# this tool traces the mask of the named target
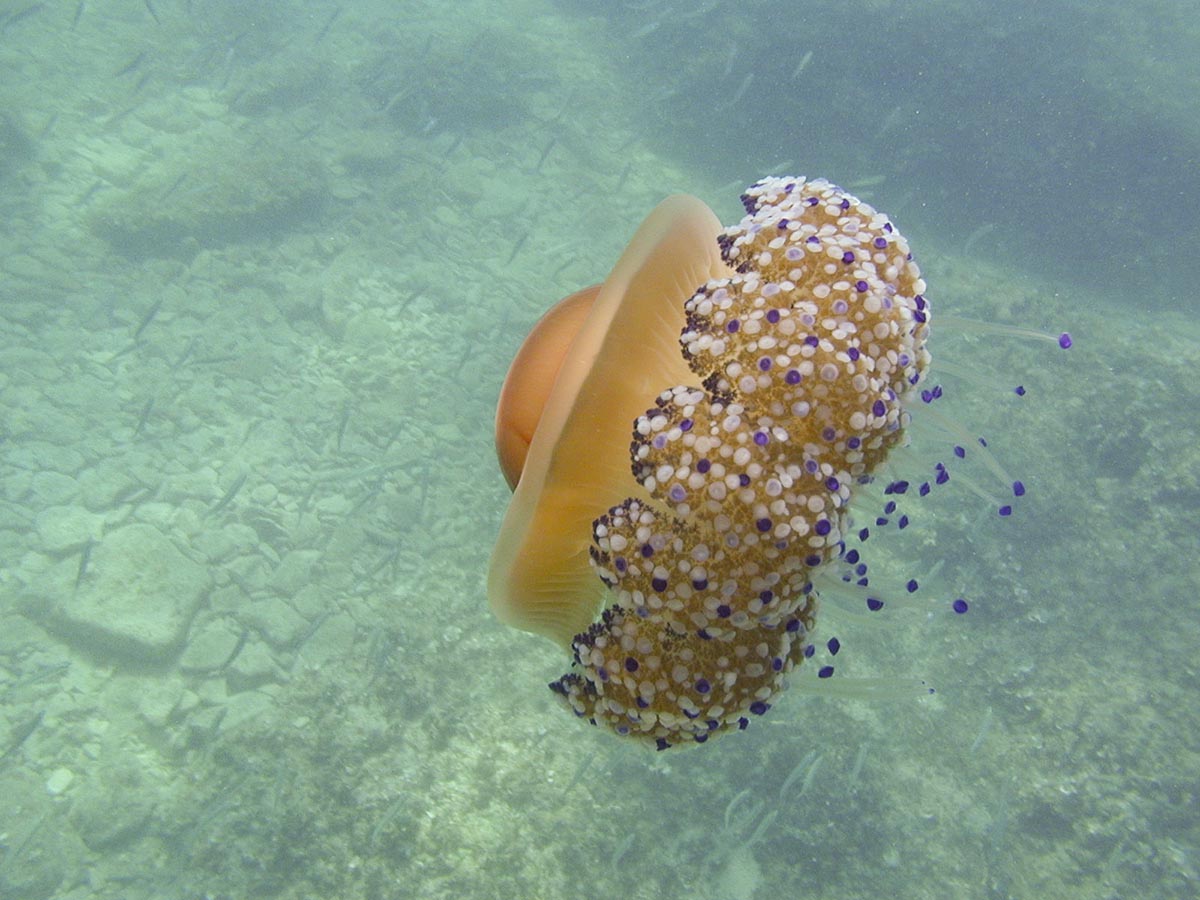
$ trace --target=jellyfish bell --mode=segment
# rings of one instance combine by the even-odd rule
[[[580,290],[559,301],[538,320],[520,347],[509,369],[498,400],[495,422],[495,441],[498,460],[510,490],[515,490],[521,475],[530,444],[536,431],[549,395],[572,341],[578,333],[602,285],[598,284]]]
[[[506,624],[548,637],[568,649],[575,636],[588,630],[598,615],[607,590],[588,563],[593,524],[598,515],[630,497],[647,496],[630,472],[630,435],[634,422],[664,387],[696,381],[679,351],[679,336],[685,325],[684,303],[697,286],[729,272],[719,251],[720,222],[703,201],[679,194],[662,201],[643,222],[604,283],[572,294],[540,320],[517,354],[501,392],[496,421],[497,452],[513,493],[491,560],[487,589],[493,611]]]

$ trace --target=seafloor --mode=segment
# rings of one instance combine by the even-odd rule
[[[602,277],[641,217],[665,194],[686,189],[735,216],[737,187],[780,161],[806,166],[803,148],[776,160],[754,150],[722,169],[646,133],[649,104],[670,102],[669,90],[639,82],[626,56],[666,31],[662,12],[630,35],[568,3],[420,5],[321,6],[298,15],[275,5],[127,2],[5,5],[0,98],[0,406],[0,897],[10,900],[137,898],[770,898],[1193,898],[1200,889],[1197,543],[1200,328],[1191,312],[993,250],[1009,227],[985,215],[971,232],[940,231],[886,160],[825,172],[892,213],[914,242],[937,311],[1076,336],[1075,347],[935,325],[934,356],[947,361],[945,416],[988,438],[997,460],[1030,488],[1009,520],[984,499],[1005,489],[979,461],[912,511],[913,526],[871,538],[872,562],[892,600],[873,622],[829,608],[820,627],[843,640],[835,681],[862,695],[886,679],[874,700],[820,693],[810,671],[749,731],[691,751],[652,754],[574,722],[544,687],[566,664],[548,642],[501,627],[488,612],[482,578],[507,497],[491,448],[493,405],[509,359],[527,327],[553,299]],[[925,472],[957,440],[925,421],[895,470]],[[750,103],[756,87],[731,71],[727,91]],[[904,598],[904,580],[916,575],[926,599]],[[915,676],[937,688],[932,698],[906,687]],[[965,617],[948,610],[957,595],[972,601]]]

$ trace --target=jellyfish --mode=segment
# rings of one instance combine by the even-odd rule
[[[851,500],[907,436],[912,407],[919,402],[930,360],[926,345],[931,315],[924,281],[907,243],[888,218],[827,180],[770,176],[742,194],[745,217],[726,229],[706,205],[691,196],[670,196],[647,217],[603,284],[575,293],[543,318],[519,352],[502,391],[496,422],[498,454],[513,491],[487,577],[490,604],[501,621],[551,639],[572,655],[569,671],[549,686],[578,717],[665,750],[743,728],[770,709],[787,676],[813,653],[820,581],[846,552]]]

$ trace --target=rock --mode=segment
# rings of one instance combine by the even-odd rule
[[[331,660],[344,659],[354,651],[357,630],[353,619],[344,613],[332,614],[323,621],[313,634],[298,652],[298,660],[305,666],[319,666]]]
[[[354,314],[346,324],[343,337],[345,341],[359,351],[366,350],[391,342],[393,338],[387,320],[377,311],[370,309]]]
[[[63,600],[50,609],[48,625],[89,652],[109,658],[125,658],[143,664],[162,663],[180,648],[196,611],[212,585],[206,570],[183,555],[159,530],[147,524],[133,524],[107,534],[92,550],[88,574],[72,597]]]
[[[151,815],[152,808],[145,791],[132,789],[127,785],[105,779],[78,798],[72,808],[71,817],[77,832],[87,847],[94,851],[115,850],[130,843],[143,833]]]
[[[206,707],[198,710],[187,719],[187,737],[189,746],[196,748],[206,745],[216,734],[226,713],[225,707]]]
[[[312,580],[313,569],[321,555],[319,551],[311,550],[297,550],[287,554],[273,573],[270,580],[271,587],[278,593],[284,596],[292,596]]]
[[[17,769],[0,775],[0,794],[4,799],[0,806],[0,833],[4,834],[8,854],[12,856],[12,848],[21,847],[20,856],[0,867],[0,897],[27,900],[48,900],[54,896],[73,865],[70,842],[64,831],[46,826],[53,809],[53,799],[47,796],[43,785],[29,772]]]
[[[184,691],[172,713],[172,719],[185,719],[195,710],[201,705],[201,699],[195,692],[189,691]]]
[[[39,507],[68,504],[79,495],[80,487],[75,478],[58,472],[50,471],[40,471],[33,474],[32,487]]]
[[[275,648],[284,649],[292,647],[309,628],[309,623],[286,602],[278,598],[270,598],[247,605],[238,615],[239,620],[247,626],[253,629]]]
[[[273,681],[284,681],[287,677],[279,668],[269,650],[260,642],[250,642],[228,668],[226,679],[229,691],[233,694],[252,689]]]
[[[35,525],[41,549],[56,555],[79,549],[89,541],[99,538],[104,518],[77,506],[50,506],[38,512]]]
[[[129,471],[118,467],[115,463],[106,460],[81,472],[78,480],[82,493],[82,500],[87,507],[94,511],[102,511],[111,510],[130,498],[143,497],[152,493],[150,488]],[[132,468],[138,468],[136,454],[132,453]]]
[[[221,725],[223,733],[236,728],[246,723],[260,722],[274,711],[275,703],[271,697],[261,692],[252,690],[243,692],[231,697],[227,705],[227,713]]]
[[[9,452],[5,462],[33,472],[44,471],[55,471],[68,474],[78,473],[85,463],[83,455],[76,447],[79,443],[78,435],[75,431],[78,427],[74,419],[64,419],[56,424],[65,429],[71,429],[70,437],[74,440],[75,445],[66,443],[67,435],[63,435],[63,443],[58,444],[44,440],[27,441],[13,446]]]
[[[54,770],[48,778],[45,784],[46,791],[52,796],[58,796],[64,793],[70,786],[74,779],[74,775],[72,771],[63,767],[59,767]]]
[[[137,707],[139,715],[150,725],[160,728],[165,727],[179,701],[181,693],[179,686],[168,681],[155,681],[144,684],[137,692]]]
[[[192,543],[196,549],[203,553],[211,563],[225,562],[239,553],[249,552],[257,546],[258,536],[253,529],[238,523],[228,525],[222,528],[211,528],[198,533]]]
[[[315,620],[329,607],[329,591],[321,585],[311,584],[302,589],[290,599],[290,605],[308,620]]]
[[[187,646],[179,659],[180,670],[188,674],[195,674],[215,671],[230,662],[241,641],[241,630],[234,627],[227,620],[222,619],[208,623],[190,636]]]

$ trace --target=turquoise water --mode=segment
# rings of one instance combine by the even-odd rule
[[[1200,29],[1189,3],[582,3],[265,3],[67,0],[0,4],[0,482],[0,895],[3,899],[232,897],[371,898],[1191,898],[1200,890],[1196,557],[1200,328],[1196,324]],[[1004,484],[977,460],[914,509],[911,528],[872,536],[872,570],[890,603],[867,623],[851,601],[827,603],[817,633],[844,645],[828,685],[806,664],[767,716],[711,745],[657,754],[574,721],[545,687],[569,662],[551,642],[502,627],[489,613],[483,579],[508,496],[491,448],[495,397],[527,327],[556,299],[604,277],[641,219],[669,192],[692,192],[732,224],[741,190],[763,174],[829,177],[889,214],[914,245],[935,311],[932,349],[946,417],[986,439],[1002,468],[1029,487],[1009,519],[994,514]],[[926,471],[955,441],[920,419],[896,471]],[[938,313],[1074,336],[1076,347],[937,324]]]

